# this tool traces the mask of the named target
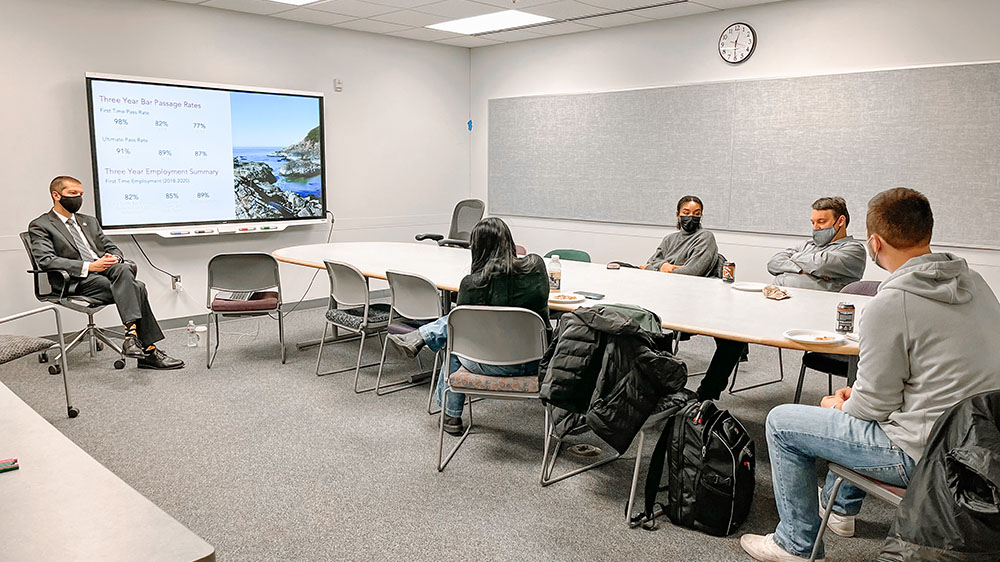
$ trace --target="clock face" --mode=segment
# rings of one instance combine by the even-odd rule
[[[738,64],[743,62],[749,58],[754,51],[756,44],[756,34],[752,27],[744,23],[734,23],[725,30],[720,37],[719,44],[719,52],[722,58],[727,62],[733,64]]]

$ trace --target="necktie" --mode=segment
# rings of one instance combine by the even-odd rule
[[[68,229],[73,239],[74,243],[83,260],[97,261],[97,256],[84,238],[74,219],[69,219],[67,222]]]

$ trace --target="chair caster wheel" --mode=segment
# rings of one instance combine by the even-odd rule
[[[69,418],[76,418],[79,414],[79,410],[75,407],[69,407],[67,413]]]
[[[47,363],[49,359],[47,354],[46,352],[42,352],[38,354],[38,362],[42,364]]]
[[[116,370],[120,370],[125,368],[125,363],[124,359],[119,359],[114,362],[114,367]]]
[[[61,372],[61,366],[55,364],[48,367],[48,371],[50,375],[59,375]]]
[[[96,345],[96,350],[99,352],[103,351],[104,347],[104,344],[101,342],[97,342]]]

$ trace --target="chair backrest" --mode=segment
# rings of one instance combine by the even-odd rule
[[[367,308],[369,304],[369,289],[368,280],[359,269],[347,263],[328,260],[324,260],[330,283],[330,295],[333,301],[340,305],[351,307],[366,306],[365,317],[367,317]]]
[[[485,203],[477,199],[467,199],[459,202],[454,209],[448,238],[458,240],[470,241],[471,237],[471,233],[476,224],[482,219],[485,209]]]
[[[53,291],[47,275],[33,274],[34,282],[33,280],[35,296],[39,301],[44,301],[46,296],[52,295]],[[31,251],[30,242],[30,234],[27,232],[21,232],[19,235],[28,257],[30,265],[32,270],[37,270],[39,269]]]
[[[591,257],[588,252],[582,250],[572,249],[555,249],[546,253],[544,257],[549,258],[557,254],[561,260],[565,260],[591,263]]]
[[[403,317],[414,320],[434,320],[442,316],[442,306],[441,295],[437,288],[430,280],[415,274],[389,270],[386,275],[392,294],[392,308]]]
[[[547,335],[545,322],[537,313],[523,308],[483,306],[458,306],[448,314],[448,353],[476,362],[494,365],[517,365],[541,359],[547,347]]]
[[[871,296],[875,296],[880,285],[880,281],[870,281],[862,280],[860,281],[852,282],[841,289],[841,293]]]
[[[207,269],[207,303],[211,304],[212,290],[247,291],[256,291],[277,288],[280,301],[280,287],[279,268],[277,260],[269,254],[261,252],[246,252],[244,253],[228,253],[218,254],[210,259]]]

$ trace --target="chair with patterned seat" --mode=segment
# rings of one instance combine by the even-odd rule
[[[443,303],[441,293],[431,281],[419,275],[391,270],[386,272],[391,294],[391,299],[389,317],[387,321],[387,333],[398,335],[410,333],[418,329],[422,325],[438,319],[442,316]],[[416,375],[409,380],[400,380],[383,386],[381,382],[388,344],[387,339],[383,343],[375,389],[376,395],[382,395],[423,384],[424,380],[415,380]],[[438,355],[435,355],[434,363],[431,371],[417,375],[430,374],[432,396],[434,385],[434,374],[437,368]],[[417,357],[418,366],[422,369],[419,353]],[[430,413],[430,396],[428,402],[428,410]]]
[[[220,317],[258,317],[276,313],[279,331],[280,353],[282,365],[286,360],[280,278],[277,260],[269,254],[256,252],[218,254],[208,262],[206,307],[208,311],[206,351],[207,355],[206,365],[210,370],[217,354],[221,338]],[[245,299],[229,299],[227,293],[242,293],[249,293]],[[216,330],[216,339],[214,349],[211,344],[213,322]]]
[[[5,317],[0,319],[0,324],[4,324],[50,311],[54,313],[56,336],[55,342],[49,339],[28,336],[0,334],[0,365],[36,353],[58,348],[60,352],[61,364],[49,366],[49,373],[62,375],[68,418],[78,417],[79,411],[71,402],[67,376],[69,370],[60,312],[55,304],[49,304],[39,308]]]
[[[329,306],[325,316],[325,323],[316,362],[316,376],[323,376],[355,370],[354,393],[361,393],[375,390],[375,386],[364,389],[358,389],[360,369],[377,366],[379,362],[361,365],[366,336],[375,333],[383,344],[382,336],[389,323],[391,306],[388,304],[372,303],[368,278],[358,268],[343,262],[324,260],[329,278],[330,286]],[[344,330],[359,337],[360,341],[355,366],[323,372],[320,370],[325,341],[331,325],[336,330]]]
[[[452,356],[484,365],[520,365],[541,359],[547,347],[547,328],[545,322],[537,313],[523,308],[487,306],[458,306],[449,313],[447,327],[447,350],[444,360],[447,364]],[[473,425],[472,397],[515,400],[539,400],[539,381],[537,375],[521,376],[494,376],[474,374],[463,367],[446,376],[442,402],[446,402],[448,393],[465,393],[470,423],[446,458],[443,454],[445,410],[441,410],[437,470],[442,471],[469,435]]]
[[[849,367],[849,356],[808,351],[803,355],[801,368],[794,398],[795,404],[800,402],[806,371],[808,369],[819,371],[828,375],[828,394],[834,394],[832,378],[835,376],[847,378]],[[851,294],[873,296],[877,293],[880,281],[866,281],[862,280],[848,284],[840,292],[844,294]]]

